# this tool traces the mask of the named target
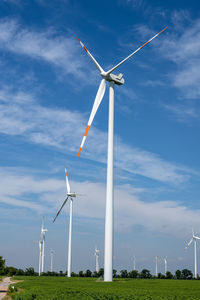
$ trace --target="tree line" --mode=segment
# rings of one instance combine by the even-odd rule
[[[154,278],[165,279],[185,279],[189,280],[194,279],[193,274],[190,270],[186,269],[180,270],[176,270],[175,274],[173,274],[169,271],[167,271],[165,275],[160,273],[159,272],[157,277],[156,277],[150,273],[149,269],[144,269],[140,272],[136,270],[129,271],[129,272],[125,269],[120,271],[119,275],[115,269],[113,271],[113,277],[116,278],[139,278],[150,279]],[[0,256],[0,275],[15,276],[13,275],[30,276],[38,276],[38,272],[35,272],[34,268],[32,267],[26,268],[25,270],[16,268],[11,266],[6,266],[5,260],[4,260],[2,256]],[[95,278],[103,277],[104,273],[104,269],[102,268],[97,272],[95,271],[93,272],[89,269],[84,272],[82,270],[77,273],[73,272],[71,274],[72,277],[97,277]],[[41,274],[41,276],[67,276],[67,272],[60,271],[58,272],[52,272],[48,271]],[[200,277],[196,278],[200,280]]]

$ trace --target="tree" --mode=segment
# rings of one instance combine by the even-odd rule
[[[168,279],[172,279],[173,278],[173,274],[169,271],[167,271],[166,274],[165,278]]]
[[[59,276],[65,276],[62,270],[59,271]]]
[[[92,273],[89,269],[87,271],[86,269],[85,276],[86,277],[91,277]]]
[[[75,272],[71,272],[71,277],[77,277],[78,276]]]
[[[160,279],[164,279],[165,277],[166,276],[161,273],[158,273],[158,274],[157,278]]]
[[[143,269],[140,274],[140,278],[151,278],[152,276],[149,270],[145,269]]]
[[[93,273],[93,277],[98,277],[98,272],[94,271]]]
[[[98,273],[98,277],[103,277],[104,275],[104,269],[102,268],[101,267]]]
[[[120,273],[121,278],[127,278],[128,277],[128,273],[127,270],[121,270]]]
[[[12,276],[16,274],[17,273],[17,269],[11,266],[10,267],[6,267],[4,273],[8,275],[8,276]]]
[[[35,274],[34,268],[32,267],[28,267],[30,268],[26,268],[25,273],[25,275],[30,276],[34,276]]]
[[[176,270],[175,275],[176,279],[181,279],[181,271],[180,270]]]
[[[82,270],[80,271],[79,272],[79,277],[84,277],[84,274]]]
[[[129,272],[128,276],[131,278],[137,278],[139,275],[137,270],[133,270]]]
[[[185,279],[192,279],[193,277],[193,275],[191,271],[187,269],[183,269],[181,273],[182,274],[182,278]]]
[[[1,255],[0,257],[0,274],[4,274],[5,268],[5,261]]]
[[[16,273],[16,275],[24,275],[24,270],[20,269],[18,269]]]
[[[117,270],[113,269],[113,278],[116,278],[117,276]]]

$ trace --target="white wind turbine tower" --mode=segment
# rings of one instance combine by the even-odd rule
[[[192,237],[188,244],[186,245],[185,250],[189,247],[192,242],[194,243],[194,277],[197,278],[197,262],[196,247],[196,243],[197,239],[200,240],[200,237],[195,236],[194,234],[194,230],[192,228]]]
[[[99,251],[96,247],[95,249],[95,253],[94,256],[95,254],[96,266],[96,271],[98,274],[99,270],[99,257],[100,249]]]
[[[48,230],[44,228],[44,219],[43,217],[41,232],[41,238],[40,236],[41,242],[42,253],[41,258],[41,271],[43,274],[44,270],[44,261],[45,253],[44,255],[45,251],[45,234]]]
[[[155,256],[155,276],[158,277],[158,256]]]
[[[113,174],[114,134],[114,88],[115,84],[120,85],[124,84],[123,74],[116,75],[112,72],[118,68],[118,67],[155,38],[167,28],[165,28],[154,36],[144,44],[115,66],[106,72],[103,69],[88,50],[84,45],[78,38],[78,40],[83,48],[91,59],[99,71],[102,78],[93,106],[89,119],[80,148],[78,154],[78,158],[82,149],[93,120],[100,104],[104,95],[106,87],[106,81],[110,82],[109,97],[109,111],[108,134],[108,145],[107,168],[107,190],[106,199],[105,222],[105,238],[104,261],[104,281],[112,281],[113,275],[113,213],[114,207]]]
[[[164,260],[165,272],[165,276],[167,272],[167,258],[165,256]]]
[[[42,240],[42,236],[40,234],[40,239],[38,243],[39,245],[39,273],[38,271],[40,277],[41,274],[41,270],[42,256],[42,242],[43,244]]]
[[[69,179],[68,181],[67,171],[65,167],[66,182],[67,194],[67,196],[62,205],[60,209],[57,213],[55,218],[54,218],[53,222],[55,222],[56,219],[60,213],[62,209],[66,203],[69,197],[70,201],[70,213],[69,228],[69,232],[68,249],[68,266],[67,277],[71,277],[71,252],[72,234],[72,222],[73,204],[73,198],[77,197],[75,193],[71,193],[70,188]]]
[[[54,252],[51,248],[50,253],[50,272],[53,272],[53,256]]]
[[[134,269],[132,270],[136,270],[136,259],[134,254],[133,259],[133,267]]]

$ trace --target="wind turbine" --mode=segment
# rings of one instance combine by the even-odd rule
[[[95,255],[94,253],[96,260],[96,271],[98,274],[99,270],[99,257],[100,249],[99,251],[96,247],[95,250]]]
[[[40,238],[39,242],[37,242],[39,245],[39,273],[38,271],[40,277],[41,273],[41,269],[42,255],[42,241],[41,236],[40,234]]]
[[[165,276],[167,272],[167,258],[165,256],[164,260],[165,272]]]
[[[158,277],[158,256],[155,256],[155,276]]]
[[[50,253],[50,272],[53,272],[53,256],[54,252],[51,248]]]
[[[116,75],[112,73],[122,64],[155,38],[167,28],[165,28],[158,33],[123,60],[115,66],[106,72],[103,69],[92,55],[84,45],[78,38],[78,40],[83,48],[91,59],[99,71],[102,78],[93,106],[81,145],[79,149],[78,156],[79,157],[87,136],[89,130],[96,113],[104,95],[106,87],[106,81],[110,82],[109,95],[109,110],[108,133],[108,145],[107,168],[107,186],[106,199],[105,222],[105,239],[104,262],[104,281],[112,281],[113,275],[113,216],[114,204],[113,177],[113,173],[114,136],[114,88],[115,84],[120,85],[124,84],[123,74]]]
[[[45,250],[45,235],[48,230],[44,228],[44,218],[43,216],[42,225],[40,238],[41,244],[42,253],[41,258],[41,271],[43,274],[44,270],[44,260],[45,254],[44,256]]]
[[[136,270],[136,258],[134,254],[133,259],[133,265],[134,269],[132,270]]]
[[[197,278],[197,262],[196,247],[196,241],[199,240],[200,240],[200,237],[195,236],[194,234],[194,230],[192,228],[192,237],[188,244],[186,245],[185,250],[187,250],[187,249],[193,241],[194,245],[194,277]]]
[[[75,193],[71,193],[70,188],[69,179],[68,181],[67,171],[65,167],[66,182],[67,194],[67,196],[62,205],[60,209],[57,213],[55,218],[54,218],[53,222],[55,222],[56,219],[60,213],[62,209],[66,203],[69,197],[70,201],[70,213],[69,228],[69,232],[68,249],[68,266],[67,277],[71,277],[71,251],[72,233],[72,221],[73,203],[73,198],[77,197]]]

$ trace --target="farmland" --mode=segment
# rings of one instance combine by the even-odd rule
[[[16,276],[15,279],[24,280],[23,282],[20,282],[15,285],[18,290],[17,294],[12,295],[13,299],[18,300],[43,299],[44,300],[60,300],[75,299],[88,300],[92,299],[101,300],[116,300],[120,299],[125,300],[152,300],[174,300],[193,300],[200,299],[200,281],[196,280],[181,280],[137,279],[117,279],[112,283],[105,283],[101,281],[97,282],[95,278],[77,278],[55,277],[28,277]]]

